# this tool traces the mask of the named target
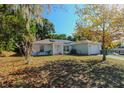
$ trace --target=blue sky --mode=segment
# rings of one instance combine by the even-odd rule
[[[70,34],[74,32],[75,24],[77,19],[77,15],[75,13],[75,5],[73,4],[68,4],[60,6],[64,8],[57,7],[59,6],[53,5],[55,6],[54,9],[52,8],[50,13],[48,13],[44,12],[43,16],[51,21],[55,26],[56,33],[61,34],[72,35]],[[83,5],[79,5],[77,6],[81,6]]]

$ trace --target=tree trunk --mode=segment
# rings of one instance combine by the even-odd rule
[[[102,50],[103,56],[102,60],[105,61],[106,59],[106,55],[105,42],[105,32],[103,30],[103,39],[102,44],[103,52]]]
[[[27,64],[31,64],[31,60],[32,48],[32,39],[30,31],[30,21],[29,20],[30,18],[26,20],[26,25],[27,33],[28,33],[26,37],[25,44],[25,59]]]
[[[102,61],[105,61],[106,59],[106,49],[103,49],[103,56]]]
[[[26,64],[31,64],[31,56],[30,55],[27,55],[25,56]]]
[[[105,23],[103,23],[103,30],[102,43],[102,48],[103,52],[102,50],[103,56],[102,61],[105,61],[106,59],[106,55],[105,42]]]
[[[25,58],[26,64],[31,64],[31,59],[32,47],[32,42],[27,42],[29,41],[25,42],[24,49],[25,54],[24,52],[25,55]]]

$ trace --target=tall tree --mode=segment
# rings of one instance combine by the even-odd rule
[[[37,23],[40,23],[40,21],[42,10],[42,6],[40,5],[32,5],[26,4],[23,4],[19,5],[13,5],[15,10],[15,12],[19,19],[21,16],[22,16],[24,20],[25,24],[23,25],[25,25],[25,29],[23,33],[21,34],[22,38],[22,42],[19,43],[22,43],[18,46],[22,45],[21,46],[23,49],[25,56],[26,61],[28,64],[32,61],[31,60],[32,46],[33,42],[35,39],[35,30],[33,30],[31,29],[32,25],[32,20],[36,20]]]
[[[15,46],[16,48],[15,43],[15,41],[17,34],[16,32],[20,29],[23,23],[21,25],[21,23],[16,16],[15,14],[14,16],[14,10],[12,9],[12,5],[0,5],[0,51],[8,50],[6,51],[14,50]]]
[[[67,35],[67,40],[74,41],[74,39],[73,35],[71,36],[70,34],[68,37]]]
[[[40,40],[48,38],[52,38],[52,36],[55,32],[55,28],[54,24],[49,21],[48,19],[43,18],[41,19],[42,21],[42,25],[41,23],[37,23],[36,39],[39,40]]]
[[[53,34],[52,37],[52,39],[59,39],[66,40],[67,38],[66,34]]]
[[[111,31],[112,33],[112,28],[114,28],[117,26],[113,26],[113,20],[118,17],[119,11],[120,8],[116,5],[86,5],[86,7],[82,8],[77,8],[77,11],[76,12],[79,18],[79,20],[77,22],[81,27],[82,28],[86,30],[92,30],[96,31],[97,30],[102,31],[102,41],[103,57],[103,61],[107,60],[106,59],[106,49],[105,45],[106,41],[105,37],[106,39],[106,34],[104,34],[108,31],[109,32]]]

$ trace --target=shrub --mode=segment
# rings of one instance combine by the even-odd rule
[[[77,51],[74,49],[73,48],[70,52],[70,54],[77,54]]]

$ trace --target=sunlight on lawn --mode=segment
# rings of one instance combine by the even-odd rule
[[[0,87],[124,87],[124,64],[122,61],[110,59],[107,60],[107,63],[101,63],[101,57],[95,56],[78,56],[60,55],[57,55],[53,56],[46,56],[32,57],[32,64],[28,65],[25,64],[24,59],[23,57],[1,57],[0,60],[1,60],[0,63],[1,68],[0,69]]]

